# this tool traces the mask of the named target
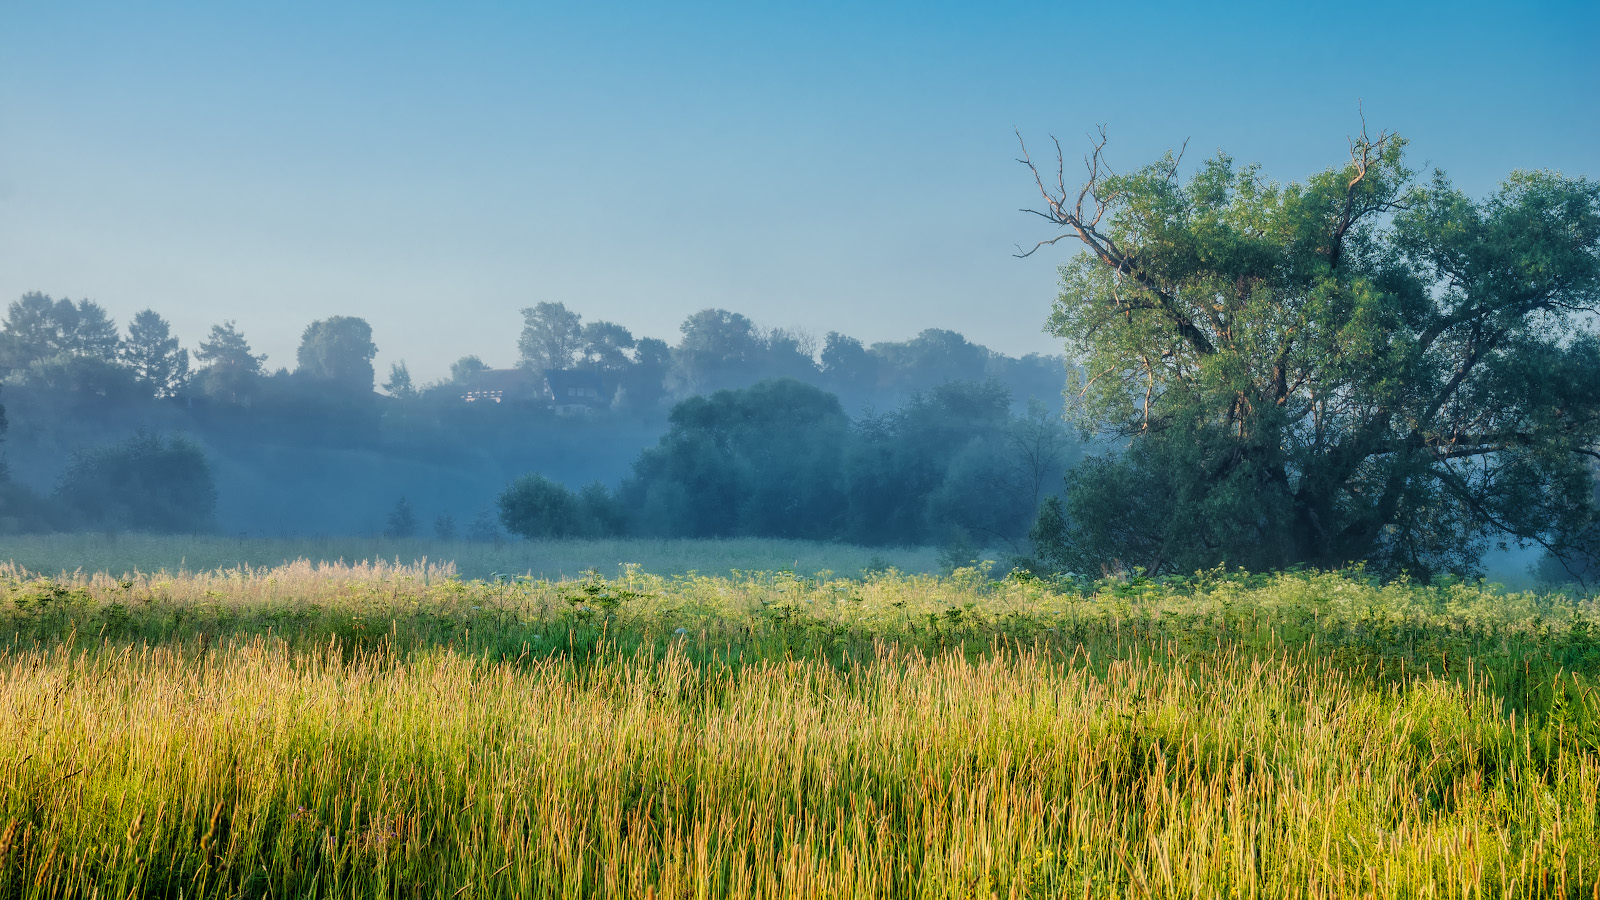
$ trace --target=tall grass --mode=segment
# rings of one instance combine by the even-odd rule
[[[28,571],[52,576],[64,573],[200,572],[241,567],[279,567],[302,559],[315,563],[449,563],[465,578],[490,578],[499,573],[528,574],[541,578],[578,577],[592,569],[611,576],[630,563],[661,575],[789,570],[811,573],[823,569],[850,574],[892,567],[904,572],[938,572],[938,551],[927,548],[875,548],[779,539],[589,539],[481,542],[419,538],[357,537],[313,537],[281,538],[88,533],[0,536],[0,563],[8,562]]]
[[[882,574],[859,580],[786,574],[662,578],[629,568],[616,579],[463,581],[447,568],[300,565],[189,576],[37,578],[1,570],[0,733],[0,896],[653,897],[1593,897],[1600,888],[1600,613],[1591,599],[1498,593],[1471,585],[1371,585],[1356,575],[1292,575],[1090,584]]]

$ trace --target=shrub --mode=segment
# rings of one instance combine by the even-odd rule
[[[212,527],[217,495],[209,466],[199,446],[178,435],[167,439],[142,432],[124,442],[77,453],[62,476],[55,491],[56,499],[85,526],[165,533],[209,531]]]
[[[527,474],[516,480],[500,494],[497,500],[501,522],[507,531],[529,539],[575,537],[584,532],[580,503],[571,490],[539,474]]]
[[[576,492],[539,474],[528,474],[512,483],[498,498],[500,521],[508,531],[529,539],[583,537],[591,538],[620,535],[626,530],[628,512],[620,498],[600,482],[593,482]]]
[[[622,500],[602,483],[597,481],[588,484],[577,494],[583,516],[592,533],[596,536],[613,536],[623,534],[627,529],[628,510]]]

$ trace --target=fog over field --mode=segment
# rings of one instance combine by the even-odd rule
[[[499,540],[507,526],[496,503],[508,484],[530,473],[612,510],[598,520],[555,525],[556,536],[613,534],[846,538],[865,544],[1021,541],[1041,497],[1055,489],[1078,444],[1058,415],[1065,366],[1060,356],[1007,357],[940,329],[870,346],[833,331],[822,340],[758,326],[738,313],[706,309],[684,322],[675,346],[546,302],[522,312],[518,366],[492,370],[471,354],[456,362],[448,379],[418,384],[399,363],[382,379],[373,369],[372,327],[362,319],[332,316],[306,326],[294,368],[269,371],[242,332],[224,322],[199,346],[195,367],[158,313],[140,314],[124,336],[99,304],[31,293],[12,303],[0,326],[0,362],[7,370],[8,468],[14,495],[8,529],[209,532],[238,536],[378,535]],[[786,498],[809,493],[804,509],[754,495],[781,486]],[[671,491],[700,495],[674,501]]]

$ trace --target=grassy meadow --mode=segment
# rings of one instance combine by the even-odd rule
[[[1600,611],[1593,598],[1516,593],[1470,584],[1376,584],[1359,573],[1201,576],[1169,580],[1043,581],[963,569],[944,577],[885,569],[664,575],[634,564],[606,576],[464,578],[449,565],[298,562],[262,568],[88,575],[95,566],[50,565],[51,578],[0,567],[0,897],[1000,897],[1600,897]]]
[[[940,570],[939,551],[927,548],[875,548],[779,539],[587,539],[483,542],[374,536],[280,538],[80,533],[35,535],[0,535],[0,563],[9,562],[30,572],[52,575],[77,573],[196,572],[243,566],[253,568],[276,567],[304,560],[316,563],[449,563],[462,578],[490,579],[502,574],[526,575],[553,580],[579,577],[591,571],[614,577],[629,563],[659,575],[726,574],[737,571],[832,571],[855,574],[867,569],[894,568],[906,573],[928,573]]]

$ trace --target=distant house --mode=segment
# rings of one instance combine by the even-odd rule
[[[520,368],[506,369],[486,369],[473,374],[463,386],[462,401],[469,403],[535,402],[546,399],[544,382],[531,371]]]
[[[551,400],[551,407],[559,415],[584,415],[610,407],[599,373],[592,370],[550,370],[544,371],[544,386]]]

